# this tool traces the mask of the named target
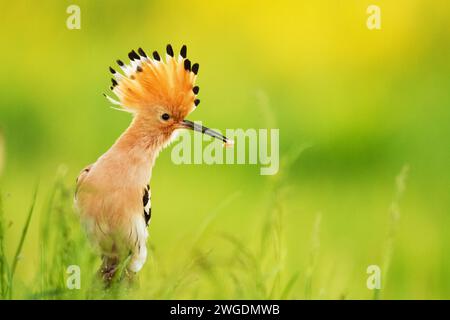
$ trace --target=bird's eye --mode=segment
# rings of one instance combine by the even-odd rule
[[[162,114],[161,118],[165,121],[169,120],[170,116],[169,114],[165,113],[163,114]]]

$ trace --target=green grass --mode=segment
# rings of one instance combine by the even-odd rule
[[[3,210],[3,199],[0,191],[0,297],[3,299],[9,297],[10,279],[10,271],[8,263],[6,259],[5,246],[5,222]]]
[[[11,298],[13,297],[14,277],[16,270],[17,265],[20,259],[24,243],[28,230],[34,210],[38,190],[36,186],[36,188],[28,214],[27,213],[27,218],[22,230],[20,240],[11,263],[9,264],[6,257],[4,246],[5,238],[4,239],[5,229],[5,222],[4,218],[3,213],[1,194],[0,195],[0,263],[1,291],[1,295],[2,299]]]
[[[393,254],[394,254],[395,238],[396,236],[400,218],[400,201],[405,191],[406,185],[407,180],[409,172],[409,165],[404,165],[402,169],[397,176],[395,180],[395,193],[392,201],[389,208],[389,221],[388,230],[384,252],[382,266],[382,272],[383,286],[385,286],[387,282],[388,274]],[[381,297],[382,288],[380,289],[374,289],[374,299],[377,300]]]
[[[216,234],[210,230],[213,223],[229,205],[242,196],[240,191],[233,192],[207,214],[190,240],[182,244],[185,249],[178,253],[180,259],[173,260],[170,251],[166,254],[156,253],[150,245],[149,267],[131,282],[124,279],[123,274],[127,261],[123,263],[111,287],[105,289],[97,275],[100,260],[92,251],[72,209],[72,198],[74,186],[65,184],[66,169],[61,167],[42,207],[39,235],[39,264],[32,268],[34,281],[26,284],[17,281],[14,276],[17,267],[21,262],[20,256],[31,223],[37,224],[37,220],[32,220],[38,194],[36,187],[14,256],[9,263],[5,251],[5,223],[2,199],[0,196],[0,259],[1,299],[155,299],[204,298],[204,293],[191,289],[201,282],[199,288],[208,289],[211,298],[258,299],[306,299],[323,298],[313,280],[323,275],[318,275],[322,214],[318,213],[310,230],[309,256],[303,269],[288,269],[285,262],[288,252],[285,242],[285,210],[282,197],[286,191],[290,167],[298,160],[304,147],[291,153],[283,159],[281,174],[268,185],[269,195],[266,210],[260,221],[254,221],[260,226],[258,246],[249,245],[237,236],[226,232]],[[389,221],[382,262],[383,280],[387,276],[394,250],[396,231],[399,221],[399,202],[404,192],[408,169],[406,165],[396,178],[396,189],[389,211]],[[68,266],[75,263],[81,268],[81,289],[70,290],[66,285]],[[221,250],[228,254],[214,255],[213,250],[205,246],[205,242],[213,241],[228,248]],[[304,293],[298,294],[298,279],[303,279]],[[380,299],[382,290],[374,290],[373,299]],[[158,260],[167,260],[171,262],[165,269]],[[19,282],[20,290],[15,288]]]
[[[294,268],[287,266],[286,260],[297,253],[289,251],[286,242],[286,216],[285,195],[290,186],[289,179],[291,165],[297,161],[304,149],[300,148],[284,158],[279,176],[270,180],[267,189],[268,196],[264,214],[260,215],[260,220],[252,223],[257,226],[257,237],[254,242],[248,242],[238,235],[214,230],[214,224],[233,202],[241,201],[242,191],[236,191],[227,196],[204,216],[203,222],[192,232],[192,237],[175,242],[175,246],[166,252],[157,252],[150,239],[148,265],[131,283],[121,278],[126,262],[110,288],[105,289],[97,276],[100,260],[91,249],[72,207],[74,185],[66,184],[66,170],[61,167],[47,196],[43,196],[35,189],[14,255],[9,260],[5,250],[7,224],[3,207],[3,198],[0,193],[0,290],[2,299],[184,299],[205,298],[205,293],[209,298],[260,299],[299,299],[346,298],[345,287],[341,287],[341,295],[325,295],[320,291],[331,283],[338,274],[327,275],[321,268],[321,243],[323,215],[317,212],[313,224],[305,228],[310,235],[309,252],[303,266]],[[387,232],[384,246],[380,246],[383,283],[382,289],[373,291],[373,299],[381,299],[385,290],[388,276],[395,253],[394,247],[400,220],[400,201],[404,193],[409,167],[405,165],[396,178],[394,192],[387,216]],[[33,281],[26,283],[14,276],[22,261],[21,256],[30,226],[38,224],[39,263],[31,267]],[[81,290],[69,290],[66,285],[68,266],[74,264],[81,267]],[[39,213],[40,221],[32,218],[36,208],[36,199],[45,197]],[[216,246],[221,248],[219,254],[214,250]],[[369,290],[364,298],[370,298]],[[157,226],[151,226],[150,231]]]
[[[299,276],[299,271],[291,274],[285,272],[285,262],[286,250],[283,243],[283,206],[279,198],[285,184],[282,178],[273,180],[270,187],[271,192],[274,196],[269,202],[263,220],[254,222],[261,225],[259,247],[252,249],[236,236],[226,233],[213,235],[214,241],[221,242],[229,247],[229,254],[215,260],[210,252],[203,249],[204,237],[211,237],[209,229],[213,221],[236,199],[240,197],[240,192],[233,192],[209,212],[188,245],[188,249],[182,257],[180,266],[172,265],[167,271],[157,267],[157,256],[154,252],[150,254],[148,263],[152,265],[151,276],[146,282],[150,284],[150,288],[140,288],[139,279],[148,275],[141,275],[131,283],[123,279],[123,274],[127,261],[123,263],[110,288],[105,288],[97,276],[100,261],[92,251],[72,209],[72,198],[74,187],[65,185],[65,169],[61,168],[42,208],[39,230],[39,264],[33,267],[34,281],[28,284],[21,284],[21,290],[16,290],[15,271],[21,261],[20,257],[35,208],[38,192],[36,188],[14,256],[9,264],[4,250],[5,222],[0,197],[0,237],[1,285],[2,299],[117,299],[121,298],[158,299],[194,298],[200,293],[192,292],[186,295],[186,291],[192,283],[200,279],[214,285],[215,298],[260,299],[292,299],[292,290]],[[80,290],[69,290],[66,285],[67,276],[66,269],[75,261],[82,271],[82,284]],[[290,166],[301,153],[297,152],[294,159],[285,164],[283,170],[288,171]]]

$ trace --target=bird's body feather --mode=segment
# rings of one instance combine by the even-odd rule
[[[146,241],[148,234],[146,227],[150,210],[150,192],[147,188],[151,175],[152,166],[156,158],[158,150],[153,150],[152,138],[139,129],[139,125],[134,122],[112,147],[93,164],[82,171],[77,183],[76,202],[83,223],[95,247],[99,250],[101,254],[109,259],[116,258],[120,261],[128,255],[132,255],[129,269],[135,272],[139,271],[145,261],[146,255]],[[144,201],[147,196],[148,200]]]

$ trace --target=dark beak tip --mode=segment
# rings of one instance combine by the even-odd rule
[[[189,120],[185,119],[181,122],[181,127],[202,133],[223,141],[225,147],[229,147],[233,145],[234,145],[234,141],[213,130]]]

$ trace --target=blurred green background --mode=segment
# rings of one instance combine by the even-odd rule
[[[2,1],[0,13],[1,64],[0,93],[0,128],[4,143],[0,181],[6,225],[6,253],[9,260],[14,255],[36,183],[40,184],[36,207],[15,277],[16,298],[31,298],[40,279],[40,250],[46,246],[40,236],[44,208],[58,171],[66,171],[63,182],[70,190],[79,171],[106,151],[130,122],[130,115],[112,110],[102,95],[110,86],[109,66],[135,48],[162,51],[168,42],[177,50],[186,43],[189,57],[199,64],[200,107],[189,117],[216,128],[279,128],[281,168],[277,176],[261,176],[256,165],[174,165],[170,159],[170,147],[159,156],[151,181],[153,213],[149,243],[152,253],[140,276],[140,287],[134,298],[280,298],[371,299],[375,293],[366,288],[366,267],[379,264],[383,272],[381,297],[387,299],[450,298],[450,169],[450,76],[450,7],[447,1],[398,0],[394,1],[199,1]],[[72,3],[81,7],[81,30],[68,30],[66,8]],[[373,3],[381,7],[381,30],[368,30],[366,8]],[[191,256],[183,255],[191,245],[202,262],[190,269]],[[251,268],[238,261],[243,251],[255,258]],[[173,284],[173,279],[186,271],[188,280]],[[160,294],[169,283],[173,288],[168,295]],[[69,228],[80,230],[75,218]],[[57,224],[48,227],[58,233]],[[65,206],[73,205],[69,196]]]

